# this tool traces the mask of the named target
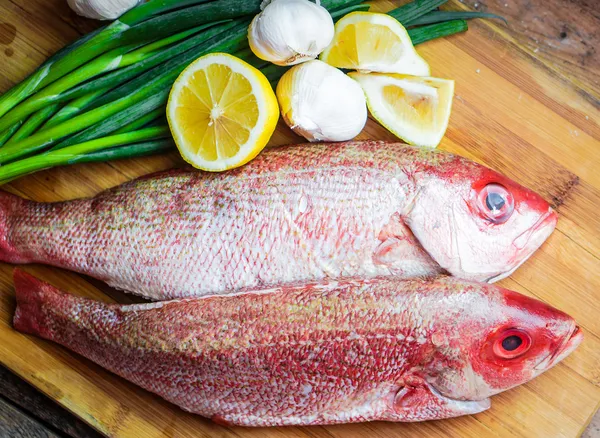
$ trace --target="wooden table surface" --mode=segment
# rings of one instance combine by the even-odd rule
[[[498,13],[510,19],[508,27],[497,21],[471,21],[469,33],[419,46],[418,50],[431,63],[433,75],[456,79],[456,95],[450,125],[441,148],[469,157],[494,168],[545,196],[560,213],[559,227],[544,246],[503,285],[546,301],[576,317],[587,338],[580,348],[556,368],[527,384],[493,398],[491,410],[476,416],[419,424],[375,424],[304,428],[247,429],[222,427],[188,414],[58,346],[15,332],[9,323],[15,307],[10,265],[0,263],[0,362],[5,368],[0,368],[0,437],[66,436],[89,437],[104,435],[127,437],[233,436],[304,437],[486,436],[573,437],[581,434],[600,404],[600,152],[600,8],[597,0],[463,0],[448,4],[451,9],[473,9]],[[97,25],[75,16],[62,0],[0,0],[0,93],[24,77],[53,52]],[[54,201],[89,195],[150,171],[183,165],[176,153],[164,156],[126,161],[75,166],[43,172],[17,180],[4,189],[39,201]],[[90,279],[56,269],[34,266],[26,270],[74,293],[110,301],[129,302],[133,299]],[[392,136],[371,120],[360,137],[394,140]],[[272,140],[274,145],[300,141],[282,124]],[[393,3],[379,0],[376,6],[390,9]]]

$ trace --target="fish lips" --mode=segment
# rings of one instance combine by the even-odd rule
[[[579,326],[574,325],[569,334],[564,338],[562,343],[539,363],[534,368],[536,371],[543,372],[554,366],[569,355],[580,345],[584,338],[583,332]]]
[[[555,229],[558,219],[557,213],[550,207],[549,207],[547,212],[543,215],[540,218],[530,229],[519,236],[514,240],[513,245],[520,250],[522,250],[529,245],[535,247],[534,250],[538,248],[549,236]]]
[[[513,273],[531,257],[535,252],[547,239],[553,233],[558,221],[558,215],[550,206],[548,212],[543,215],[531,228],[520,235],[513,241],[513,245],[517,250],[517,255],[522,253],[527,248],[529,248],[528,253],[511,268],[507,271],[491,277],[485,281],[489,283],[493,283],[508,277]]]

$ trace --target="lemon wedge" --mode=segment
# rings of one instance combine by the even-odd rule
[[[274,131],[279,117],[278,103],[274,92],[268,80],[260,71],[236,57],[222,53],[214,53],[199,58],[187,67],[176,80],[171,90],[167,107],[167,119],[176,144],[183,158],[196,168],[208,171],[223,171],[241,166],[256,157],[266,145]]]
[[[441,140],[447,128],[450,115],[454,90],[454,80],[393,74],[363,74],[351,71],[348,75],[359,82],[365,92],[368,108],[374,118],[395,135],[410,144],[429,147],[436,147]]]
[[[430,76],[429,66],[425,60],[418,55],[405,28],[397,20],[386,14],[363,12],[353,12],[345,16],[336,23],[334,39],[321,55],[320,59],[334,67],[372,72],[397,73],[421,76]]]

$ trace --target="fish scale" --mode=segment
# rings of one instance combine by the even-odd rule
[[[581,334],[570,317],[536,300],[490,285],[465,282],[448,277],[430,280],[360,279],[253,291],[249,293],[129,305],[107,304],[69,295],[19,270],[14,270],[17,304],[14,320],[14,328],[60,343],[115,373],[183,408],[223,423],[252,426],[327,424],[376,420],[411,421],[437,419],[479,412],[490,406],[486,397],[528,381],[567,355],[581,342]],[[487,345],[505,332],[517,328],[528,335],[533,345],[520,360],[503,361],[501,368],[495,367],[496,357],[487,357]]]
[[[447,267],[435,256],[438,245],[458,241],[438,238],[434,224],[419,225],[410,213],[424,208],[434,218],[453,210],[434,199],[437,194],[422,194],[437,180],[447,189],[454,189],[456,202],[463,206],[473,191],[472,184],[491,176],[514,188],[515,200],[527,195],[529,204],[519,206],[525,222],[508,225],[507,234],[498,236],[498,226],[474,224],[482,231],[475,235],[471,231],[461,239],[463,252],[472,243],[484,273],[465,273],[464,277],[489,278],[515,268],[544,241],[534,232],[535,242],[518,250],[510,246],[510,233],[520,233],[549,211],[548,204],[532,193],[483,166],[449,154],[420,150],[396,143],[354,142],[350,143],[294,146],[267,150],[245,167],[219,175],[185,170],[177,170],[144,177],[101,193],[93,198],[46,204],[25,201],[5,193],[0,193],[0,260],[17,263],[45,263],[84,273],[102,280],[119,289],[139,294],[155,300],[215,294],[326,278],[395,276],[403,278],[440,274]],[[458,255],[444,254],[449,263],[455,263]],[[493,248],[498,243],[503,246],[503,255]],[[495,265],[492,273],[487,272],[487,265]]]

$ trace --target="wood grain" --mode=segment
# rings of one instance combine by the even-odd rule
[[[34,419],[46,429],[50,427],[54,430],[72,438],[99,438],[101,435],[77,418],[69,414],[57,403],[42,394],[36,389],[9,371],[5,368],[0,366],[0,394],[25,415]],[[3,437],[12,436],[9,434],[0,434]]]
[[[545,196],[561,214],[557,230],[533,257],[502,285],[549,302],[576,317],[587,337],[582,346],[557,367],[529,383],[493,398],[491,410],[475,416],[418,424],[390,424],[384,423],[304,428],[244,429],[218,426],[201,417],[190,415],[66,350],[48,342],[15,332],[9,323],[15,307],[10,265],[0,264],[0,362],[105,435],[120,437],[189,437],[193,436],[246,437],[483,437],[579,437],[600,403],[600,216],[597,212],[600,201],[600,99],[598,83],[600,64],[594,54],[599,39],[600,20],[594,0],[566,1],[516,0],[467,0],[448,4],[447,10],[474,7],[508,16],[510,27],[494,21],[473,21],[467,34],[425,44],[417,49],[431,63],[433,75],[456,79],[456,94],[448,132],[440,147],[470,158],[494,168]],[[16,39],[9,45],[11,56],[6,55],[0,38],[0,91],[21,79],[48,55],[76,37],[78,31],[91,29],[90,23],[75,17],[61,0],[0,0],[0,20],[17,27]],[[151,171],[184,165],[175,153],[163,156],[109,163],[98,163],[51,170],[20,179],[3,188],[17,194],[43,202],[87,196]],[[87,278],[56,269],[31,265],[27,270],[71,292],[107,301],[129,302],[133,299]],[[358,138],[395,139],[390,133],[371,120]],[[271,141],[274,146],[301,140],[281,123]],[[374,0],[375,7],[385,11],[400,3]]]
[[[471,9],[499,14],[508,19],[509,23],[506,31],[514,43],[518,45],[524,52],[528,53],[586,93],[590,101],[600,98],[600,59],[597,43],[600,39],[600,10],[597,0],[547,0],[542,2],[538,0],[464,0],[460,1]],[[492,26],[501,24],[491,22]]]
[[[17,408],[4,400],[0,398],[0,436],[8,438],[58,438],[60,437],[25,414]]]

